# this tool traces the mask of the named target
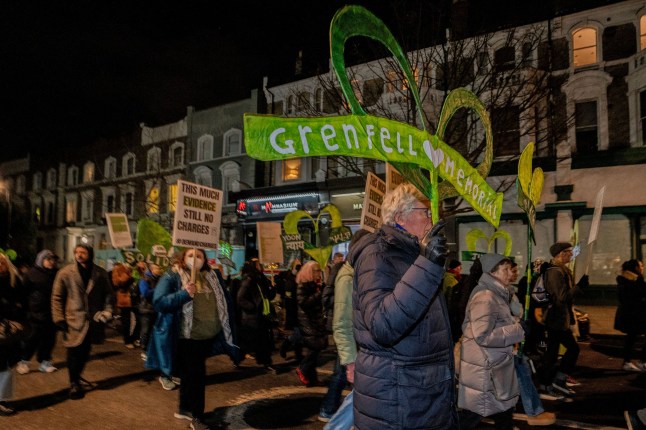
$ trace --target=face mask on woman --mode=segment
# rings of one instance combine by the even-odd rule
[[[184,263],[188,269],[192,269],[193,265],[193,261],[195,261],[195,264],[198,269],[198,270],[202,268],[204,264],[204,258],[199,252],[195,257],[195,259],[193,259],[193,254],[191,253],[187,253],[184,259]]]

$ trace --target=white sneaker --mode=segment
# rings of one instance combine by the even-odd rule
[[[642,368],[641,370],[638,366],[631,362],[625,362],[622,367],[624,371],[642,372]]]
[[[41,372],[46,373],[51,373],[59,369],[53,366],[52,362],[47,360],[45,360],[41,362],[41,363],[38,370]]]
[[[29,373],[30,369],[27,361],[23,360],[22,360],[17,364],[16,369],[16,371],[20,374],[24,374],[22,375]]]

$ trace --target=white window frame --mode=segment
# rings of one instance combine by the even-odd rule
[[[68,168],[67,185],[70,186],[75,186],[79,184],[78,177],[79,171],[78,167],[73,165]]]
[[[42,190],[42,179],[43,177],[41,172],[35,172],[33,176],[32,190],[36,192],[38,192]]]
[[[212,171],[209,167],[203,166],[199,166],[193,171],[193,175],[196,183],[204,186],[211,187],[213,186],[213,180]]]
[[[120,207],[121,205],[121,212],[127,215],[128,217],[133,218],[135,211],[135,190],[134,186],[130,185],[125,186],[121,187],[120,192],[121,196],[120,200],[121,202]],[[129,212],[126,211],[127,206],[127,202],[126,200],[129,193],[131,194],[131,211]]]
[[[146,191],[145,205],[146,215],[159,215],[161,208],[161,184],[156,180],[145,180],[145,193]],[[156,206],[156,212],[151,210],[153,206],[153,202],[150,197],[151,193],[154,188],[158,189],[157,190],[157,201],[155,202]]]
[[[228,200],[228,194],[231,190],[231,185],[233,181],[240,181],[240,173],[241,165],[234,161],[228,161],[219,166],[219,169],[221,173],[222,179],[222,188],[224,199],[225,204],[231,204]]]
[[[209,134],[205,134],[198,138],[197,144],[197,148],[196,161],[207,161],[213,159],[213,145],[214,141],[213,136]]]
[[[111,211],[115,212],[119,206],[116,197],[116,187],[101,187],[102,199],[102,205],[101,216],[104,217],[106,213]],[[108,207],[108,197],[112,197],[114,202],[111,210]]]
[[[65,221],[68,223],[74,223],[78,221],[77,217],[78,211],[78,193],[68,193],[65,197]]]
[[[116,162],[116,158],[111,156],[111,157],[106,158],[104,162],[104,179],[115,179],[116,177],[116,170],[117,167]]]
[[[161,171],[161,148],[157,147],[153,147],[147,151],[147,173],[153,173]]]
[[[95,177],[95,171],[96,173],[95,165],[93,162],[89,161],[84,164],[83,169],[83,182],[84,184],[93,182]]]
[[[236,128],[232,128],[223,134],[223,157],[239,156],[243,153],[242,148],[243,144],[242,139],[242,131]],[[238,137],[238,147],[237,151],[231,151],[230,147],[230,143],[231,138],[236,136]]]
[[[84,223],[90,223],[94,221],[94,197],[95,195],[94,190],[85,190],[81,192],[81,218]]]
[[[568,34],[570,45],[570,53],[571,67],[574,69],[580,69],[588,67],[593,67],[601,62],[601,38],[602,28],[591,22],[586,22],[586,23],[573,27]],[[575,60],[574,56],[575,48],[575,33],[579,32],[586,29],[591,29],[595,31],[595,61],[591,63],[587,63],[582,65],[575,65]]]
[[[175,168],[176,167],[180,167],[184,165],[184,143],[180,142],[174,142],[169,149],[169,167]],[[180,158],[178,162],[175,162],[174,155],[175,150],[179,148],[180,150]]]
[[[47,189],[52,190],[56,188],[57,177],[57,173],[56,169],[52,168],[47,171]]]
[[[136,158],[134,153],[130,152],[129,152],[122,157],[122,176],[125,177],[131,176],[135,174],[136,172]],[[128,161],[132,159],[133,161],[133,169],[132,173],[128,174]]]

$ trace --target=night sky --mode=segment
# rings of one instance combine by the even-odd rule
[[[114,137],[136,129],[140,121],[153,126],[183,119],[188,105],[201,109],[248,97],[252,88],[260,88],[263,76],[269,76],[271,84],[293,69],[297,53],[302,48],[309,69],[322,64],[327,70],[329,24],[334,12],[346,3],[341,1],[235,1],[228,5],[222,0],[154,2],[129,1],[119,2],[67,1],[60,2],[6,1],[0,16],[1,55],[0,80],[4,105],[0,117],[0,161],[21,157],[31,150],[32,158],[44,150],[50,155],[52,148],[72,148],[89,143],[100,137]]]

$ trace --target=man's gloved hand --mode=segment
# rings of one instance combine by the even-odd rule
[[[589,276],[586,274],[579,279],[579,280],[577,284],[578,287],[583,289],[589,286]]]
[[[55,322],[56,327],[61,331],[63,332],[67,332],[68,330],[68,325],[66,321],[64,320],[56,323]]]
[[[107,311],[99,311],[94,315],[93,319],[97,322],[106,323],[110,321],[113,317],[111,312]]]
[[[530,334],[530,327],[526,320],[521,319],[518,321],[522,328],[524,332],[525,338]]]
[[[445,220],[440,220],[424,237],[420,243],[420,254],[432,262],[441,266],[444,267],[448,254],[447,238],[440,232],[445,226]]]

